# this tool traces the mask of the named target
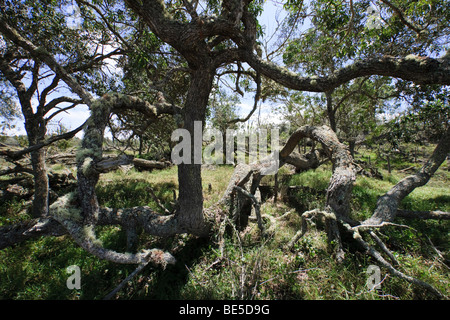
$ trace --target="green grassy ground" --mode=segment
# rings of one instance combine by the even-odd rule
[[[223,254],[219,250],[218,238],[214,235],[209,239],[199,239],[185,234],[168,239],[161,239],[141,234],[141,248],[159,248],[172,251],[178,262],[164,270],[149,266],[116,295],[118,299],[370,299],[431,299],[430,295],[404,281],[387,274],[386,270],[381,269],[383,282],[380,290],[369,291],[366,285],[368,266],[375,263],[368,256],[350,246],[344,263],[337,264],[331,255],[320,221],[296,244],[294,253],[283,248],[301,226],[298,211],[280,222],[274,233],[262,238],[255,223],[240,233],[232,229],[226,234]],[[58,237],[45,237],[0,251],[0,299],[102,299],[134,270],[133,266],[116,265],[93,257],[80,248],[68,236]],[[405,221],[399,220],[415,229],[387,227],[381,237],[401,263],[400,270],[430,283],[446,294],[450,294],[449,269],[438,258],[429,241],[449,258],[449,221]],[[147,190],[151,187],[168,209],[172,209],[173,190],[177,189],[177,168],[171,168],[162,171],[138,172],[132,169],[126,173],[120,170],[103,175],[97,188],[100,204],[113,207],[148,205],[160,211]],[[382,168],[383,180],[358,176],[353,192],[352,212],[353,218],[364,219],[372,214],[377,198],[406,174],[397,172],[410,163],[398,163],[391,174]],[[416,190],[401,204],[404,209],[421,210],[439,209],[450,212],[449,171],[443,166],[429,184]],[[325,165],[318,169],[295,175],[282,181],[287,185],[300,185],[319,191],[315,194],[301,189],[296,194],[296,205],[308,209],[323,206],[324,198],[320,191],[325,189],[331,174],[330,167]],[[228,165],[203,170],[204,204],[208,207],[220,198],[233,171]],[[100,227],[96,230],[105,246],[125,252],[127,238],[118,227]],[[0,205],[0,225],[28,218],[21,202],[13,201]],[[296,207],[287,202],[269,200],[262,205],[262,213],[278,217]],[[77,264],[81,270],[81,290],[68,290],[66,267]],[[270,221],[266,220],[266,228],[270,227]]]

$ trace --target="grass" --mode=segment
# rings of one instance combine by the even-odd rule
[[[109,263],[92,257],[67,237],[54,238],[48,237],[32,242],[28,242],[17,247],[4,249],[0,253],[1,262],[0,267],[0,299],[101,299],[110,289],[111,283],[120,279],[127,270],[131,270],[132,266],[119,268]],[[81,290],[68,290],[66,284],[67,277],[66,268],[71,265],[78,265],[82,271],[82,285]]]
[[[278,217],[294,209],[293,214],[280,222],[275,232],[262,238],[254,222],[241,232],[232,230],[225,235],[222,254],[216,234],[209,239],[199,239],[189,235],[180,235],[166,239],[141,234],[139,249],[156,247],[172,252],[178,262],[164,270],[148,266],[119,292],[115,298],[120,299],[244,299],[348,300],[369,299],[432,299],[430,295],[403,281],[388,275],[386,270],[381,269],[382,283],[381,290],[369,291],[366,285],[368,267],[375,262],[362,252],[349,247],[344,263],[338,264],[334,259],[319,220],[296,245],[292,252],[283,248],[300,227],[300,211],[323,206],[325,202],[324,195],[331,174],[330,165],[284,178],[281,184],[303,186],[294,193],[295,203],[269,200],[261,205],[261,213]],[[76,245],[69,237],[44,237],[0,251],[0,299],[102,299],[134,270],[134,266],[117,265],[95,258]],[[400,270],[430,283],[448,295],[450,286],[448,267],[440,262],[430,242],[448,257],[449,251],[449,221],[414,221],[398,220],[412,228],[387,227],[380,236],[401,263]],[[178,188],[177,169],[173,168],[150,172],[139,172],[133,169],[127,172],[119,170],[103,175],[97,187],[99,202],[103,205],[113,207],[126,207],[144,205],[160,210],[148,191],[150,187],[168,210],[172,210],[173,191]],[[382,168],[383,180],[359,176],[356,181],[351,205],[353,218],[363,220],[372,214],[377,198],[406,175],[394,170],[390,175]],[[449,173],[441,168],[429,184],[414,191],[402,203],[403,209],[422,210],[438,209],[450,212]],[[205,167],[202,173],[205,207],[215,203],[221,196],[233,171],[231,166]],[[126,234],[119,227],[97,227],[97,234],[106,247],[121,251],[126,249]],[[0,226],[26,217],[17,218],[24,205],[15,199],[1,205]],[[82,274],[80,290],[69,290],[66,286],[67,275],[66,268],[71,265],[79,265]],[[273,178],[267,176],[265,183],[273,183]],[[271,225],[266,219],[266,229]]]

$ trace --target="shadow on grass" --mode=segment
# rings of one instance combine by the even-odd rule
[[[175,265],[169,265],[166,269],[158,268],[150,268],[146,271],[147,279],[149,279],[148,288],[145,290],[141,289],[139,293],[132,299],[144,299],[165,300],[169,299],[173,300],[186,299],[186,297],[182,294],[182,290],[189,279],[190,271],[193,267],[204,254],[205,250],[208,249],[211,243],[209,238],[192,238],[187,240],[183,248],[175,253],[173,253],[177,261]]]

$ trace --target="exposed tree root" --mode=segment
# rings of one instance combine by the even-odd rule
[[[382,255],[365,241],[361,235],[359,230],[352,227],[345,223],[341,224],[350,232],[353,234],[353,238],[365,249],[367,254],[368,254],[384,267],[392,274],[403,280],[405,280],[426,290],[434,295],[438,298],[443,299],[448,299],[448,297],[443,294],[433,286],[425,282],[413,277],[406,275],[398,270],[392,266],[392,264],[385,260]]]

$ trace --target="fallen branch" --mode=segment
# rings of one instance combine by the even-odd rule
[[[381,249],[390,259],[394,265],[399,265],[399,263],[398,261],[392,253],[377,235],[372,230],[368,232],[370,235]]]
[[[450,126],[438,144],[427,162],[414,174],[404,178],[378,199],[373,215],[370,218],[363,222],[363,224],[376,225],[386,221],[393,221],[395,218],[401,201],[409,194],[418,187],[425,185],[444,161],[450,151]]]
[[[166,208],[161,202],[154,192],[152,188],[148,187],[147,189],[149,192],[151,196],[161,210],[163,210],[166,214],[170,214],[172,213],[168,210]]]
[[[409,226],[395,223],[387,222],[383,222],[379,224],[368,225],[370,224],[363,224],[352,227],[352,229],[359,232],[361,230],[370,229],[381,228],[387,226],[393,226],[406,228],[410,229],[414,229],[410,227]]]
[[[285,162],[294,166],[296,170],[296,172],[299,172],[317,168],[321,164],[320,159],[320,153],[317,149],[308,153],[302,155],[292,152],[290,155],[286,156],[284,160]]]
[[[312,209],[314,210],[307,211],[301,214],[301,227],[300,229],[286,246],[287,250],[292,250],[294,246],[304,235],[307,231],[307,224],[312,218],[316,216],[320,216],[320,215],[327,218],[336,219],[336,217],[332,213],[318,209]]]
[[[21,150],[13,150],[15,151],[7,150],[0,150],[0,155],[3,155],[10,159],[15,160],[19,160],[27,154],[40,149],[54,143],[55,142],[61,140],[69,140],[73,138],[76,134],[85,128],[86,122],[77,128],[73,130],[59,135],[53,136],[35,145],[26,148]]]
[[[69,153],[60,153],[48,156],[46,160],[50,163],[53,164],[59,163],[63,163],[67,166],[71,166],[76,164],[76,157],[75,153]]]
[[[117,157],[115,157],[103,158],[103,159],[95,164],[94,169],[99,172],[104,173],[114,170],[118,169],[120,166],[127,165],[131,164],[133,161],[133,156],[121,155]]]
[[[398,171],[399,172],[403,173],[408,171],[415,170],[416,170],[416,167],[415,166],[412,166],[405,168]]]
[[[307,222],[315,216],[322,216],[327,220],[331,220],[337,223],[339,222],[353,237],[357,242],[366,252],[380,263],[384,267],[388,269],[390,273],[402,279],[419,286],[425,289],[440,299],[448,298],[431,285],[425,282],[410,276],[404,274],[396,269],[388,262],[383,258],[381,254],[367,243],[359,233],[369,229],[369,233],[381,249],[387,254],[394,264],[398,265],[398,262],[393,255],[371,229],[387,226],[394,226],[411,228],[407,226],[388,222],[384,222],[380,224],[372,225],[364,225],[352,226],[348,223],[338,218],[331,211],[316,209],[313,210],[307,211],[302,214],[301,228],[287,245],[287,249],[292,250],[295,244],[307,231]],[[343,249],[340,245],[338,252]]]
[[[164,169],[172,165],[172,163],[168,161],[160,161],[148,160],[136,158],[135,157],[132,161],[133,165],[138,169],[143,170]]]
[[[15,163],[15,167],[13,168],[9,168],[1,170],[0,171],[0,176],[9,175],[11,174],[26,173],[32,174],[33,172],[32,168],[28,167],[26,167],[18,163]]]

